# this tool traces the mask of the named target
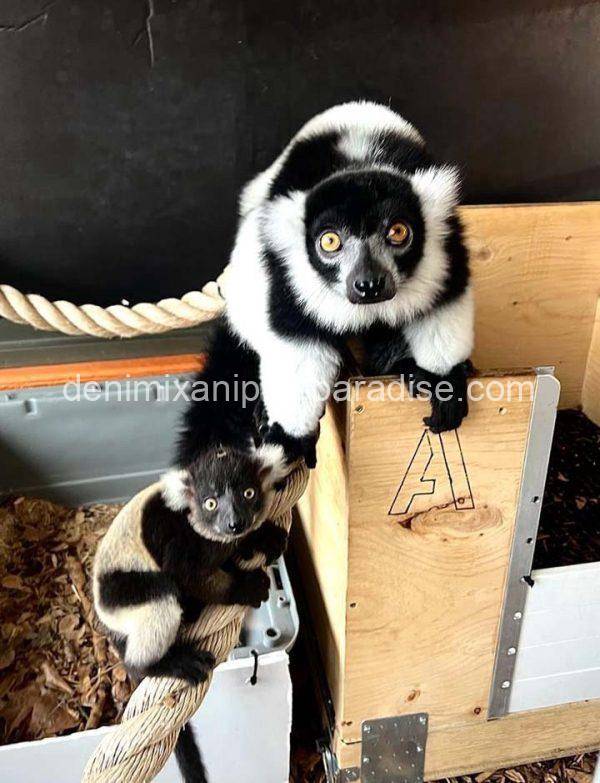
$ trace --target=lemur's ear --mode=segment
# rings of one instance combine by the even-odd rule
[[[188,492],[189,480],[189,475],[187,470],[173,468],[161,476],[162,490],[162,496],[167,507],[174,511],[181,511],[185,509],[189,506]]]
[[[432,166],[425,169],[419,169],[409,177],[413,188],[419,197],[426,217],[435,222],[446,220],[457,206],[460,200],[460,190],[461,182],[460,171],[457,167],[448,165]]]

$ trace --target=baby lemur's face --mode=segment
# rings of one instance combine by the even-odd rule
[[[184,482],[186,494],[189,504],[189,521],[193,528],[202,536],[215,540],[229,542],[246,535],[260,523],[265,497],[262,481],[262,467],[259,461],[244,453],[233,450],[220,450],[216,449],[207,453],[190,465]]]

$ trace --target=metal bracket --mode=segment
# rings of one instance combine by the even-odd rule
[[[337,764],[337,760],[332,751],[329,742],[320,740],[317,743],[318,750],[321,752],[323,763],[325,770],[325,775],[326,783],[339,783],[339,769]]]
[[[362,739],[360,779],[362,783],[422,783],[424,776],[424,765],[428,726],[428,713],[416,713],[408,715],[365,721],[362,725]]]
[[[528,441],[526,448],[518,506],[502,615],[500,623],[498,642],[488,709],[488,718],[497,718],[506,715],[509,709],[510,696],[523,616],[528,590],[535,589],[530,576],[553,434],[560,387],[551,367],[541,367],[536,369],[537,379],[532,409]]]
[[[360,771],[358,767],[352,767],[339,769],[337,759],[328,743],[318,743],[322,756],[325,769],[325,777],[327,783],[352,783],[359,781]]]

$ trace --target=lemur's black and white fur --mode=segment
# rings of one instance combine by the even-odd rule
[[[261,443],[260,427],[261,417],[264,413],[260,391],[258,356],[234,335],[223,318],[218,318],[207,349],[206,364],[193,380],[191,401],[185,411],[175,457],[175,465],[184,468],[207,449],[217,446],[232,448],[250,453]],[[281,451],[262,444],[260,452],[265,464],[270,460],[274,476],[285,473],[285,465],[276,457]],[[243,386],[247,384],[254,393],[249,400],[243,399]],[[194,396],[198,381],[204,385],[207,394]]]
[[[316,433],[325,400],[339,373],[341,344],[352,335],[364,339],[369,374],[385,374],[402,371],[435,383],[447,378],[455,389],[449,401],[432,400],[432,413],[425,422],[435,431],[456,428],[466,414],[466,363],[473,344],[473,306],[469,280],[468,260],[456,211],[459,197],[459,175],[454,167],[433,163],[417,130],[386,106],[357,101],[332,108],[308,121],[273,164],[247,185],[240,199],[241,218],[231,259],[226,291],[228,324],[240,341],[258,353],[263,400],[271,430],[267,440],[285,445],[308,440]]]
[[[194,684],[206,679],[215,662],[213,656],[177,639],[181,623],[195,621],[204,606],[212,603],[257,606],[268,597],[269,579],[262,569],[241,570],[234,558],[251,559],[256,552],[262,552],[270,562],[281,554],[286,544],[285,532],[263,517],[271,499],[273,473],[270,465],[256,449],[253,453],[218,447],[207,449],[184,467],[167,474],[161,487],[145,498],[141,513],[118,516],[99,545],[94,564],[93,591],[97,615],[108,631],[134,681],[150,675],[181,678]],[[188,726],[181,735],[175,751],[186,783],[206,781],[199,753]]]

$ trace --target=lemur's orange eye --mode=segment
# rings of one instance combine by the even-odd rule
[[[255,489],[251,487],[248,488],[244,490],[244,495],[245,499],[250,500],[254,498],[256,493]]]
[[[331,253],[338,251],[341,248],[342,244],[341,238],[338,233],[331,231],[326,231],[320,236],[319,243],[321,248],[324,252]]]
[[[401,245],[406,243],[410,236],[410,229],[408,225],[401,221],[399,221],[392,224],[388,229],[386,237],[389,242],[394,245]]]
[[[204,501],[203,506],[207,511],[211,512],[215,511],[218,505],[218,501],[214,498],[213,497],[209,497]]]

